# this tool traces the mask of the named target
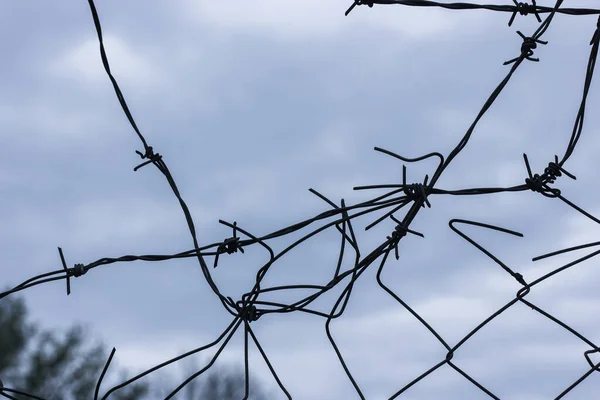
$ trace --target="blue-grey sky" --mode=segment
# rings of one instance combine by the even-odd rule
[[[372,150],[376,145],[410,158],[434,151],[447,155],[461,139],[491,92],[510,70],[501,63],[519,55],[522,41],[515,30],[531,35],[538,25],[534,17],[517,16],[512,28],[506,27],[511,14],[394,6],[359,7],[344,18],[349,1],[131,1],[97,1],[109,62],[135,118],[148,143],[164,157],[192,214],[201,245],[217,242],[232,235],[218,220],[234,221],[255,235],[263,235],[325,211],[329,206],[306,190],[312,187],[334,200],[354,203],[374,197],[376,192],[353,192],[356,185],[402,182],[402,163]],[[26,1],[0,3],[0,149],[1,252],[3,284],[13,286],[35,275],[61,268],[57,246],[61,246],[70,265],[130,254],[169,254],[193,248],[181,208],[161,173],[151,165],[134,172],[142,146],[122,112],[101,63],[96,35],[87,1],[46,2]],[[431,208],[420,211],[410,228],[425,234],[425,239],[410,235],[400,242],[400,261],[390,260],[381,278],[452,345],[513,297],[521,286],[496,264],[449,229],[451,218],[475,220],[524,233],[523,239],[470,227],[463,229],[529,281],[585,254],[586,250],[536,262],[531,258],[557,249],[599,240],[599,227],[560,201],[531,192],[478,196],[430,196]],[[122,263],[97,268],[72,282],[72,294],[66,297],[64,281],[46,284],[23,292],[34,318],[47,327],[63,328],[77,322],[87,324],[106,344],[117,347],[116,362],[135,373],[215,339],[231,320],[205,281],[196,259]],[[567,147],[579,105],[596,17],[557,15],[535,53],[541,63],[525,61],[487,114],[481,120],[466,148],[445,171],[436,186],[445,189],[522,185],[527,175],[522,156],[524,151],[538,174]],[[552,399],[589,369],[583,354],[590,346],[523,304],[516,305],[485,327],[457,351],[452,361],[502,399]],[[413,317],[375,283],[376,263],[358,280],[345,315],[331,323],[332,332],[355,378],[368,399],[385,399],[444,358],[447,350]],[[357,397],[327,338],[322,317],[299,313],[265,316],[252,325],[287,390],[297,399],[352,399]],[[592,259],[535,286],[527,299],[571,326],[596,343],[600,342],[598,260]],[[564,196],[598,217],[600,213],[596,184],[600,141],[600,93],[597,80],[591,87],[582,139],[565,168],[577,176],[577,182],[561,176],[556,184]],[[334,270],[340,240],[333,230],[305,243],[276,264],[264,284],[326,284]],[[235,299],[251,288],[256,272],[265,260],[265,252],[255,248],[222,257],[213,277],[223,292]],[[409,389],[400,399],[484,399],[488,397],[447,365]],[[363,228],[381,214],[371,214],[356,222],[362,253],[373,250],[395,229],[390,219],[365,233]],[[600,377],[592,375],[566,397],[580,400],[600,391]],[[221,358],[221,362],[243,362],[243,337],[241,329]],[[434,171],[434,161],[408,164],[408,180],[415,183]],[[271,388],[277,386],[254,348],[251,372]],[[324,296],[315,306],[325,311],[333,305],[334,296]],[[596,1],[571,1],[569,7],[597,7]],[[291,242],[293,235],[272,245],[278,251]],[[196,357],[200,364],[215,352],[211,350]]]

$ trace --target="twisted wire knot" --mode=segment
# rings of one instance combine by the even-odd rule
[[[232,237],[225,239],[223,243],[219,246],[219,250],[222,252],[226,252],[227,254],[231,254],[238,251],[238,249],[242,251],[243,251],[239,243],[240,238],[238,237]]]
[[[136,171],[142,167],[153,162],[163,159],[161,155],[157,153],[154,153],[153,148],[152,146],[147,146],[145,150],[145,153],[141,153],[141,152],[136,150],[136,152],[142,159],[146,159],[148,160],[139,165],[134,168],[134,171]]]
[[[535,5],[535,0],[533,0],[533,4],[529,5],[528,3],[518,2],[517,5],[517,12],[518,12],[522,15],[526,16],[527,15],[531,12],[531,13],[535,13],[537,10],[536,3]]]
[[[555,162],[550,162],[546,168],[545,167],[544,173],[547,177],[548,183],[554,183],[557,177],[558,177],[562,176],[561,167]]]
[[[551,188],[547,185],[555,183],[556,179],[564,174],[573,179],[577,178],[561,167],[558,162],[558,158],[555,154],[555,160],[549,163],[545,169],[543,174],[536,174],[532,175],[530,166],[526,155],[523,154],[529,177],[525,179],[526,186],[531,190],[542,194],[547,197],[559,197],[561,193],[560,189]]]
[[[407,235],[407,228],[399,224],[398,224],[392,233],[392,238],[393,240],[398,241],[403,237]]]
[[[508,26],[511,26],[518,12],[521,15],[526,16],[531,13],[536,15],[537,21],[541,23],[542,21],[537,10],[536,0],[532,0],[532,4],[530,6],[528,3],[518,2],[515,0],[513,0],[514,5],[515,3],[516,8],[512,15],[508,24]]]
[[[240,241],[240,237],[237,237],[237,222],[234,222],[233,227],[233,236],[226,239],[218,246],[214,264],[214,268],[216,268],[218,263],[219,254],[225,253],[232,254],[238,250],[242,253],[244,253],[244,249],[241,246]]]
[[[398,248],[399,242],[401,238],[407,235],[408,230],[403,224],[399,223],[395,228],[391,236],[387,236],[387,240],[391,240],[390,247],[390,249],[393,248],[395,252],[395,257],[398,261],[399,257],[399,253]]]
[[[135,151],[143,158],[151,159],[154,155],[153,148],[152,146],[148,146],[147,148],[146,146],[145,152],[142,156],[142,153],[138,151]]]
[[[85,265],[81,263],[78,263],[74,265],[74,267],[69,269],[69,275],[75,277],[79,277],[85,274],[88,270]]]
[[[546,175],[547,174],[538,175],[540,174],[536,174],[532,177],[526,178],[525,181],[526,184],[529,189],[535,192],[541,193],[547,197],[557,197],[561,195],[561,191],[558,189],[548,187],[546,183],[553,183],[553,181],[550,181]]]
[[[523,42],[521,46],[521,53],[522,55],[526,55],[526,57],[530,57],[534,54],[533,50],[537,48],[537,44],[535,40],[531,37],[526,37]]]
[[[522,275],[523,274],[518,273],[514,273],[513,277],[520,283],[525,286],[527,286],[527,284]]]
[[[523,40],[521,47],[521,55],[508,61],[504,62],[504,66],[515,62],[521,59],[526,59],[531,61],[538,62],[540,59],[532,57],[534,53],[533,49],[536,49],[538,44],[546,45],[549,42],[538,39],[531,37],[527,37],[518,30],[517,33]]]
[[[256,306],[255,306],[251,304],[246,304],[241,307],[238,307],[238,316],[243,320],[249,322],[253,322],[257,320],[258,320],[259,316]]]
[[[395,252],[395,257],[398,261],[399,257],[398,245],[401,239],[409,233],[422,237],[424,237],[424,235],[418,232],[411,230],[406,227],[404,223],[397,219],[392,215],[389,217],[398,224],[395,227],[391,235],[386,237],[390,242],[390,247],[387,249],[391,250],[393,248]]]
[[[415,201],[422,199],[424,202],[422,205],[424,208],[426,203],[430,209],[431,205],[427,197],[425,189],[426,184],[418,183],[412,183],[414,184],[404,185],[403,190],[404,193],[410,200]]]

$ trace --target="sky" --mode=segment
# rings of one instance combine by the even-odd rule
[[[358,7],[345,18],[350,1],[176,1],[97,1],[110,65],[143,136],[167,164],[192,214],[201,246],[221,241],[232,234],[218,219],[233,222],[255,235],[263,235],[324,212],[331,207],[308,191],[311,187],[338,203],[342,198],[351,205],[384,192],[352,190],[354,186],[402,182],[402,162],[372,149],[377,146],[411,158],[435,151],[447,155],[459,142],[485,101],[511,68],[502,63],[519,55],[522,40],[515,31],[532,34],[539,25],[533,16],[518,16],[510,29],[508,13],[397,6]],[[194,247],[179,204],[161,173],[151,165],[134,172],[143,147],[122,112],[102,65],[91,13],[86,1],[38,2],[0,2],[0,155],[0,244],[2,285],[13,287],[32,276],[62,268],[56,247],[61,246],[69,265],[129,254],[174,254]],[[430,196],[431,208],[421,210],[410,227],[426,237],[409,235],[399,243],[400,260],[389,260],[381,275],[384,282],[452,345],[514,297],[521,286],[495,263],[451,230],[447,221],[458,217],[522,232],[522,238],[473,227],[460,227],[529,282],[592,251],[582,250],[535,262],[531,258],[567,247],[600,240],[598,225],[560,201],[530,191],[476,196]],[[231,320],[206,282],[196,259],[119,263],[95,269],[72,281],[69,297],[61,280],[22,291],[34,319],[45,327],[61,329],[80,322],[116,351],[115,362],[134,374],[216,339]],[[445,171],[435,187],[450,189],[520,185],[527,176],[522,153],[527,153],[533,170],[539,173],[567,147],[581,98],[586,66],[597,17],[557,15],[542,39],[550,42],[534,50],[539,63],[525,61],[476,128],[469,143]],[[453,362],[501,399],[553,399],[589,369],[583,353],[591,348],[563,328],[519,302],[483,328],[454,353]],[[419,321],[376,284],[376,262],[358,279],[345,314],[331,323],[332,334],[366,399],[386,399],[446,357],[447,351]],[[267,315],[251,324],[275,370],[294,399],[359,399],[326,336],[324,318],[304,313]],[[536,285],[525,298],[598,344],[600,303],[598,259],[593,258]],[[559,177],[556,184],[566,198],[600,217],[596,185],[600,128],[598,77],[591,87],[582,138],[564,168],[578,178]],[[265,285],[325,284],[335,271],[340,239],[334,231],[326,231],[282,258],[265,279]],[[213,275],[221,291],[236,300],[251,287],[266,255],[257,245],[241,253],[221,256]],[[447,364],[406,391],[399,399],[488,399],[486,395]],[[355,228],[363,254],[379,246],[396,225],[389,219],[367,232],[363,228],[381,214],[372,213],[357,220]],[[285,398],[255,348],[250,349],[251,374],[272,390],[275,399]],[[243,364],[243,335],[240,329],[216,364]],[[600,377],[594,373],[564,398],[590,398],[600,391]],[[407,165],[408,181],[420,182],[436,168],[435,162],[424,161]],[[330,310],[336,298],[329,294],[316,302],[317,309]],[[299,235],[273,241],[274,249],[281,250]],[[216,350],[208,350],[192,358],[202,366]],[[596,1],[571,1],[569,7],[597,7]],[[302,294],[286,293],[271,297],[293,302]],[[177,364],[166,372],[179,374]]]

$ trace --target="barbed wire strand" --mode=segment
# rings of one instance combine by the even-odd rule
[[[41,284],[65,279],[68,296],[71,291],[70,277],[80,277],[94,268],[120,262],[143,261],[163,261],[192,257],[197,258],[208,285],[234,319],[216,340],[157,365],[106,391],[100,400],[105,400],[114,392],[170,364],[221,344],[207,365],[186,379],[165,398],[170,399],[184,387],[211,367],[243,323],[244,353],[245,399],[250,395],[249,378],[250,371],[249,348],[251,339],[286,398],[293,398],[279,377],[250,325],[266,314],[279,314],[299,311],[325,318],[325,332],[342,367],[359,397],[365,397],[334,339],[330,323],[344,314],[355,284],[368,267],[380,259],[376,275],[377,284],[426,328],[447,350],[445,358],[395,392],[389,399],[394,399],[446,363],[491,398],[500,398],[451,361],[455,352],[478,331],[519,301],[564,328],[589,346],[583,355],[591,368],[555,398],[559,400],[595,371],[600,371],[599,364],[592,363],[590,355],[600,350],[592,341],[525,298],[534,286],[559,273],[599,254],[599,250],[557,268],[528,284],[522,274],[514,271],[476,241],[457,228],[455,224],[465,224],[522,237],[521,233],[485,223],[455,218],[449,221],[449,228],[491,259],[522,286],[514,298],[478,325],[451,348],[433,327],[383,282],[381,277],[391,251],[399,260],[399,243],[408,234],[425,237],[422,233],[409,229],[419,210],[432,207],[431,196],[438,195],[470,196],[506,192],[534,191],[550,198],[557,198],[595,222],[599,220],[563,196],[560,190],[550,186],[563,174],[575,180],[577,178],[562,167],[573,153],[582,133],[587,99],[591,86],[600,40],[600,16],[590,43],[591,49],[586,72],[582,98],[570,140],[562,158],[555,157],[542,174],[533,174],[527,155],[523,155],[527,172],[525,183],[508,187],[489,187],[446,190],[435,187],[441,175],[457,155],[465,148],[479,121],[496,100],[524,60],[539,62],[533,55],[538,44],[547,45],[541,38],[556,14],[577,15],[599,15],[600,10],[583,8],[561,8],[562,0],[550,7],[513,1],[514,5],[485,5],[466,3],[441,3],[430,1],[369,1],[355,0],[347,11],[346,16],[358,5],[395,5],[437,7],[453,10],[472,10],[479,9],[512,13],[507,26],[512,25],[517,14],[535,16],[540,25],[530,37],[516,31],[523,41],[519,55],[503,64],[511,66],[509,72],[492,93],[461,140],[446,158],[437,152],[414,158],[405,157],[379,147],[375,150],[408,164],[438,157],[439,163],[432,176],[426,175],[422,182],[408,184],[406,164],[402,165],[403,183],[356,186],[354,190],[391,190],[370,200],[347,206],[343,198],[339,206],[314,189],[308,189],[332,208],[313,217],[262,236],[255,236],[237,224],[219,220],[221,224],[231,229],[234,233],[223,241],[200,247],[191,214],[162,156],[154,151],[142,134],[111,71],[103,41],[100,20],[93,0],[88,0],[98,38],[102,63],[125,115],[144,147],[144,152],[135,151],[145,161],[135,167],[134,172],[149,164],[155,165],[167,180],[183,211],[194,246],[191,250],[165,255],[127,255],[114,258],[104,257],[88,264],[77,263],[68,268],[62,249],[58,248],[62,269],[38,275],[0,294],[0,298]],[[333,227],[341,234],[340,248],[332,278],[325,285],[301,284],[261,287],[262,280],[270,269],[279,259],[311,238]],[[217,267],[220,255],[238,253],[257,243],[267,251],[269,259],[257,272],[254,286],[237,301],[222,294],[212,277],[204,257],[215,257],[213,267]],[[351,221],[381,210],[385,212],[364,228],[368,230],[389,219],[396,224],[392,235],[363,257]],[[275,252],[267,242],[296,232],[330,218],[334,219],[312,230],[279,252]],[[312,289],[312,294],[290,303],[260,300],[261,295],[283,292]],[[338,287],[342,289],[329,313],[307,307],[319,297]],[[533,258],[534,262],[563,253],[596,246],[600,241],[557,251]],[[11,393],[42,399],[24,392],[6,388],[0,381],[0,395],[12,399]],[[94,399],[98,399],[101,383],[115,353],[114,347],[97,383]],[[348,251],[354,252],[352,266],[342,271],[344,257]],[[404,217],[400,220],[393,215],[410,204]],[[548,14],[543,21],[539,15]]]

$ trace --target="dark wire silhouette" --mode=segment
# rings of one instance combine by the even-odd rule
[[[513,1],[514,5],[484,5],[465,3],[441,3],[423,0],[355,1],[346,12],[347,16],[356,6],[395,5],[437,7],[453,10],[486,10],[512,13],[507,26],[513,25],[516,15],[533,15],[541,25],[530,37],[517,30],[522,42],[519,55],[505,62],[510,68],[506,76],[493,91],[460,141],[447,156],[434,152],[410,159],[379,147],[375,150],[402,162],[402,183],[356,186],[355,190],[390,189],[386,194],[349,206],[342,198],[338,204],[312,188],[310,192],[325,202],[331,208],[311,218],[262,236],[252,234],[237,223],[219,222],[232,230],[232,235],[220,242],[199,246],[192,217],[162,156],[149,145],[135,122],[116,80],[112,74],[103,42],[100,20],[93,0],[88,0],[98,38],[102,63],[125,115],[144,147],[144,151],[135,151],[144,161],[133,170],[152,164],[164,175],[183,212],[192,238],[193,248],[174,254],[105,257],[86,264],[80,262],[69,268],[62,250],[58,248],[62,269],[38,275],[0,294],[0,298],[48,282],[65,279],[67,295],[71,294],[71,277],[81,277],[96,268],[115,263],[138,261],[163,261],[182,258],[196,258],[210,288],[233,318],[221,335],[212,342],[157,365],[109,389],[100,397],[101,383],[117,350],[113,348],[97,383],[94,400],[105,400],[114,392],[164,367],[191,355],[216,347],[216,352],[207,364],[171,391],[165,399],[171,399],[186,385],[211,367],[237,331],[244,329],[245,399],[249,396],[249,353],[250,341],[256,347],[284,395],[291,400],[291,395],[278,375],[250,324],[266,315],[299,312],[308,313],[325,319],[325,332],[340,363],[359,397],[365,397],[334,339],[331,322],[343,315],[355,285],[367,268],[378,261],[376,277],[378,285],[427,329],[447,351],[445,358],[391,394],[389,399],[395,399],[436,370],[446,364],[491,398],[500,399],[452,361],[454,354],[466,341],[509,308],[518,303],[522,303],[565,329],[588,345],[590,349],[584,352],[584,357],[591,369],[554,398],[561,399],[595,371],[600,371],[600,364],[594,364],[590,357],[600,349],[596,344],[525,298],[533,287],[559,273],[599,254],[598,250],[556,269],[529,283],[517,268],[511,268],[476,241],[458,228],[459,223],[521,237],[521,233],[485,223],[456,218],[449,221],[449,228],[484,254],[511,276],[520,287],[513,299],[483,321],[453,346],[447,343],[434,328],[383,282],[381,275],[391,252],[400,259],[400,241],[409,234],[425,238],[424,234],[409,228],[419,211],[433,207],[433,197],[444,195],[467,196],[512,192],[533,191],[549,198],[557,198],[598,224],[600,220],[565,198],[560,190],[553,186],[563,174],[572,179],[577,178],[563,167],[573,153],[582,133],[587,98],[591,85],[600,42],[600,16],[590,42],[591,50],[585,76],[583,95],[570,139],[562,159],[555,155],[542,174],[533,173],[527,155],[523,154],[527,174],[523,183],[508,187],[463,188],[456,190],[443,190],[435,185],[447,167],[467,145],[479,121],[499,96],[518,68],[526,61],[539,62],[534,53],[538,45],[549,45],[541,39],[557,14],[574,15],[600,15],[600,9],[561,8],[562,0],[550,7]],[[330,280],[322,284],[300,284],[263,287],[262,280],[279,259],[311,238],[333,227],[340,235],[339,256]],[[223,294],[213,279],[205,258],[214,257],[213,269],[217,267],[220,256],[244,253],[244,249],[257,244],[267,252],[268,260],[257,271],[254,286],[237,300]],[[396,225],[376,249],[368,251],[361,250],[351,222],[372,212],[380,215],[364,229],[369,229],[389,219]],[[406,163],[419,162],[435,157],[440,160],[433,174],[415,183],[408,183]],[[311,230],[279,252],[275,252],[268,243],[273,240],[310,227]],[[308,307],[316,300],[333,289],[341,290],[329,312]],[[264,300],[265,294],[282,292],[301,293],[312,292],[297,300],[286,303]],[[533,258],[534,262],[568,252],[600,245],[595,242],[553,252]],[[24,395],[34,399],[43,398],[5,387],[0,380],[0,396],[15,399],[9,393]],[[351,259],[350,266],[342,267],[349,251]],[[405,215],[401,218],[394,216],[406,207]]]

